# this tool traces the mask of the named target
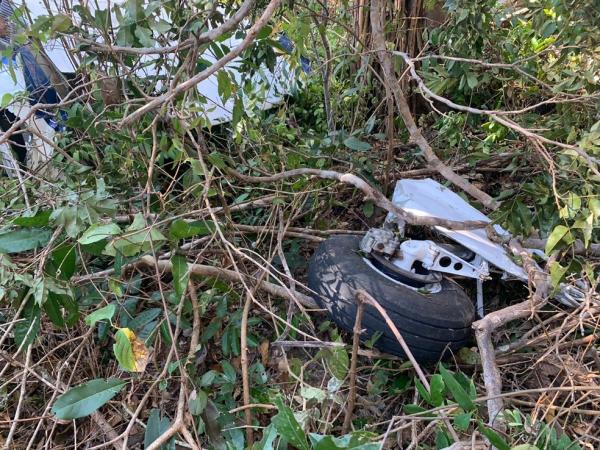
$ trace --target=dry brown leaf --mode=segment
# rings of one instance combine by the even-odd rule
[[[269,340],[265,340],[261,342],[259,349],[261,356],[261,360],[263,367],[267,367],[269,363]]]
[[[0,38],[3,38],[8,37],[9,28],[7,23],[6,20],[0,17]]]
[[[144,372],[150,358],[150,351],[145,345],[143,341],[137,337],[133,331],[128,328],[123,329],[129,340],[132,347],[133,354],[135,361],[135,368],[132,372]]]

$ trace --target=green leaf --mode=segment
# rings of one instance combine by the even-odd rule
[[[71,20],[69,16],[64,14],[63,14],[53,16],[52,24],[51,28],[52,32],[59,32],[64,33],[68,31],[72,24]]]
[[[14,219],[13,224],[24,227],[43,227],[48,225],[52,210],[42,210],[31,216],[27,215],[22,216]]]
[[[231,96],[232,92],[232,85],[231,80],[228,74],[225,70],[221,70],[217,72],[218,93],[222,100],[224,105],[228,101]]]
[[[61,311],[61,306],[58,300],[58,295],[53,293],[49,293],[46,301],[43,306],[44,310],[54,325],[62,328],[66,325]]]
[[[472,413],[463,413],[456,415],[454,418],[454,423],[456,428],[460,431],[466,432],[469,427],[472,415]]]
[[[435,437],[435,447],[438,449],[444,449],[449,448],[452,442],[445,430],[439,428],[436,430]]]
[[[161,413],[159,409],[152,409],[149,415],[144,436],[144,449],[148,448],[155,441],[170,427],[170,420],[166,417],[161,418]],[[169,442],[161,446],[159,450],[175,450],[175,440],[173,437]]]
[[[443,393],[445,386],[442,376],[438,374],[433,374],[430,384],[430,393],[432,406],[438,407],[442,405],[444,398]]]
[[[425,387],[420,380],[415,377],[415,386],[421,397],[422,398],[429,404],[433,406],[433,404],[430,393],[429,392]]]
[[[13,100],[15,96],[16,95],[14,95],[10,93],[5,93],[2,97],[0,101],[0,108],[5,109]]]
[[[22,229],[5,232],[0,234],[0,253],[19,253],[35,249],[48,243],[52,234],[51,230],[36,228],[32,228],[30,229]]]
[[[56,272],[53,275],[60,279],[67,280],[73,276],[76,270],[77,255],[76,252],[76,245],[64,244],[56,248],[51,255],[51,260],[54,266]]]
[[[421,414],[427,411],[426,409],[418,405],[414,404],[407,404],[403,406],[403,410],[406,414],[411,415],[417,414],[424,417],[428,417],[429,416],[425,414]]]
[[[572,228],[577,229],[581,229],[584,239],[584,246],[587,248],[592,237],[592,233],[594,228],[594,215],[590,212],[585,219],[580,219],[576,220],[572,227]]]
[[[474,383],[472,379],[468,377],[462,372],[455,372],[454,377],[465,391],[468,395],[470,399],[474,401],[477,397],[477,391]]]
[[[136,360],[130,338],[131,331],[127,328],[120,328],[115,334],[115,344],[113,344],[113,351],[118,362],[123,369],[131,372],[136,370]]]
[[[244,106],[243,101],[238,97],[240,96],[236,96],[232,113],[232,127],[236,127],[238,123],[239,123],[243,116],[244,110]]]
[[[159,19],[158,21],[151,24],[152,30],[157,32],[158,33],[163,34],[167,32],[171,29],[172,25],[168,22],[162,19]]]
[[[552,20],[548,20],[542,25],[540,33],[542,37],[547,38],[551,36],[558,28],[557,24],[553,21]]]
[[[263,431],[263,435],[261,441],[253,446],[253,450],[274,450],[273,442],[274,442],[278,435],[277,430],[273,424],[268,425]]]
[[[272,422],[280,435],[296,448],[300,450],[309,450],[310,448],[305,434],[296,419],[291,409],[283,403],[283,401],[280,397],[275,400],[275,403],[278,409],[278,414],[272,418]]]
[[[557,261],[553,261],[550,265],[550,274],[551,284],[553,288],[557,287],[568,270],[568,266],[566,267],[561,266]]]
[[[212,234],[216,229],[214,222],[210,221],[200,221],[188,222],[178,219],[171,223],[169,230],[169,234],[172,239],[184,239],[196,236],[206,236]]]
[[[273,28],[269,25],[265,25],[259,32],[257,35],[256,39],[258,40],[267,38],[268,37],[272,34],[273,30]]]
[[[135,26],[134,30],[134,34],[138,39],[142,46],[149,47],[153,47],[156,43],[152,36],[152,32],[148,29],[144,27],[139,26]]]
[[[105,224],[95,223],[88,228],[78,240],[79,244],[86,245],[91,244],[121,233],[121,230],[118,225],[113,223]]]
[[[200,380],[200,385],[205,387],[209,386],[213,383],[219,373],[214,370],[209,370],[203,374]]]
[[[466,74],[466,78],[467,84],[470,89],[474,89],[478,84],[478,80],[476,74],[471,72],[469,72]]]
[[[33,299],[30,299],[24,308],[21,318],[15,325],[14,334],[15,343],[20,347],[27,348],[32,343],[39,333],[41,318],[40,308]]]
[[[141,329],[156,318],[162,313],[162,308],[151,308],[140,313],[127,324],[128,327],[134,330]]]
[[[458,352],[458,359],[460,363],[475,365],[480,363],[480,354],[468,347],[461,347]]]
[[[88,326],[93,327],[98,321],[103,320],[110,320],[114,315],[116,311],[116,305],[113,303],[97,310],[90,314],[85,318],[85,322]]]
[[[600,199],[598,198],[592,198],[590,199],[589,200],[589,209],[596,219],[600,218]]]
[[[327,365],[332,375],[339,380],[343,380],[346,376],[348,371],[349,363],[349,358],[348,353],[345,347],[334,347],[336,348],[326,349],[325,352]],[[335,341],[342,342],[340,337],[339,338]]]
[[[357,138],[353,136],[350,136],[344,140],[344,145],[350,149],[352,150],[359,151],[367,151],[371,149],[371,145],[369,143],[362,141]]]
[[[210,163],[216,167],[222,170],[224,170],[227,166],[223,157],[223,155],[216,151],[214,151],[209,154],[207,158]]]
[[[300,395],[307,400],[311,400],[313,399],[321,402],[325,400],[327,396],[325,392],[321,389],[310,386],[302,386],[300,390]]]
[[[107,240],[102,240],[93,244],[87,245],[80,245],[80,247],[81,251],[90,255],[97,256],[101,256],[107,244]]]
[[[201,414],[204,410],[208,402],[208,397],[206,393],[202,390],[193,390],[189,397],[188,404],[189,410],[191,414],[197,416]]]
[[[93,413],[115,396],[126,385],[126,381],[114,378],[106,379],[95,379],[71,389],[65,393],[58,397],[52,408],[52,412],[61,420],[68,420],[75,419],[87,416]]]
[[[491,444],[499,450],[510,450],[509,444],[505,441],[503,437],[498,434],[497,432],[486,426],[480,421],[478,421],[478,428],[481,433],[489,440]]]
[[[522,444],[515,446],[511,447],[511,449],[509,450],[539,450],[539,447],[536,446],[531,444]],[[574,447],[573,447],[573,450],[576,448]]]
[[[59,295],[58,300],[64,309],[67,313],[65,319],[65,325],[70,327],[75,325],[78,321],[80,316],[78,303],[69,295]],[[49,296],[53,294],[50,292]]]
[[[555,247],[563,238],[566,234],[570,232],[569,228],[563,225],[557,225],[553,230],[547,240],[545,248],[545,252],[548,256]]]
[[[186,258],[182,255],[174,254],[171,259],[172,267],[173,285],[176,293],[179,299],[181,299],[185,292],[187,287],[190,275]]]
[[[48,284],[43,276],[39,278],[35,278],[31,287],[32,296],[36,304],[41,307],[46,301],[48,293]]]
[[[374,212],[374,204],[372,201],[368,201],[363,204],[363,211],[364,215],[368,218],[370,218],[373,216]]]
[[[161,232],[151,226],[149,229],[142,229],[136,232],[127,233],[124,235],[115,239],[107,245],[103,253],[109,256],[115,256],[119,253],[126,257],[137,255],[139,253],[149,251],[154,248],[157,249],[157,243],[167,240]]]
[[[49,291],[47,300],[44,304],[44,309],[54,324],[60,327],[71,326],[75,325],[77,323],[79,316],[78,306],[75,300],[69,295],[64,295],[58,294],[52,291]]]
[[[455,378],[451,372],[444,368],[444,366],[440,364],[440,371],[444,382],[452,394],[453,397],[458,404],[462,408],[466,411],[470,411],[475,410],[476,406],[468,394],[465,390]]]
[[[328,435],[320,435],[312,432],[309,437],[313,450],[380,450],[382,447],[380,442],[373,442],[373,436],[371,433],[359,432],[354,432],[340,437],[336,437]]]

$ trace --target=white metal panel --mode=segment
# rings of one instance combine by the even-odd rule
[[[491,222],[489,218],[466,202],[463,198],[434,180],[430,179],[417,180],[405,179],[397,182],[393,196],[392,201],[403,209],[419,217],[434,217],[457,221],[465,221],[469,220]],[[465,247],[473,251],[491,264],[516,277],[527,280],[527,275],[523,268],[514,263],[502,246],[490,240],[484,229],[474,230],[450,230],[436,225],[436,230]],[[508,232],[498,225],[493,225],[498,235],[509,236]]]

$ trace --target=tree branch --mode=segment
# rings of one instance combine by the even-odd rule
[[[249,183],[269,183],[305,175],[315,176],[319,178],[335,180],[353,186],[362,191],[367,199],[371,200],[378,206],[389,212],[391,212],[411,225],[432,226],[441,226],[445,228],[455,230],[486,229],[490,232],[495,233],[489,222],[481,221],[457,221],[434,217],[418,216],[410,212],[403,209],[388,199],[379,191],[357,176],[351,173],[343,173],[330,170],[324,170],[308,168],[302,168],[282,172],[269,176],[251,176],[243,174],[231,168],[227,168],[226,172],[230,175]]]
[[[373,45],[379,58],[385,82],[392,91],[399,112],[413,141],[419,146],[430,167],[434,168],[438,173],[480,202],[487,208],[494,210],[501,204],[484,192],[475,187],[445,164],[438,158],[418,127],[411,113],[406,99],[401,89],[394,71],[390,55],[387,50],[382,25],[381,9],[382,9],[380,0],[373,0],[370,11]]]
[[[509,114],[517,114],[526,112],[533,107],[525,108],[519,111],[511,111],[510,113],[492,110],[483,110],[458,104],[444,97],[437,95],[426,86],[422,79],[417,73],[414,65],[414,61],[405,53],[401,52],[392,52],[395,54],[401,56],[409,68],[411,76],[417,83],[424,96],[434,99],[456,110],[478,115],[487,115],[493,120],[518,133],[526,137],[535,139],[541,142],[574,151],[580,156],[586,160],[591,170],[600,177],[600,173],[596,167],[600,162],[597,158],[590,157],[585,150],[578,146],[567,144],[549,139],[524,128],[508,118],[501,116]],[[388,55],[387,50],[382,53]]]
[[[214,41],[224,34],[233,30],[250,12],[257,0],[245,0],[235,14],[218,27],[207,31],[196,37],[191,37],[183,41],[173,45],[164,47],[133,47],[115,46],[108,44],[101,44],[88,39],[80,38],[78,40],[89,45],[89,50],[95,52],[128,54],[141,56],[150,54],[161,55],[183,51],[188,49],[195,45],[200,45]]]
[[[482,363],[483,376],[486,393],[489,398],[487,402],[489,424],[502,430],[503,424],[498,419],[504,405],[501,395],[502,391],[502,378],[497,366],[495,352],[491,337],[493,331],[513,320],[526,317],[530,315],[547,301],[550,285],[549,275],[542,271],[531,257],[516,240],[511,240],[509,245],[512,251],[523,259],[523,266],[529,276],[530,281],[534,288],[532,298],[525,301],[491,313],[473,324],[474,329]]]
[[[187,80],[179,84],[165,94],[155,98],[129,115],[122,119],[122,125],[127,126],[140,119],[143,115],[160,107],[166,103],[172,100],[179,95],[194,87],[198,84],[212,75],[241,54],[244,50],[252,44],[259,32],[264,27],[280,4],[282,0],[272,0],[265,9],[262,15],[248,31],[243,41],[226,55],[204,70]]]

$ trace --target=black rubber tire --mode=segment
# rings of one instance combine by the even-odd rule
[[[16,158],[23,168],[25,167],[27,152],[25,139],[22,133],[13,133],[9,141],[12,149],[16,156]],[[18,119],[13,113],[6,109],[0,109],[0,131],[7,132]]]
[[[349,333],[353,330],[357,307],[355,291],[362,288],[372,295],[387,312],[404,338],[415,358],[420,362],[434,362],[467,345],[472,341],[471,325],[475,317],[475,309],[473,303],[466,293],[453,280],[443,279],[441,292],[432,294],[423,294],[391,280],[372,269],[358,252],[360,236],[338,235],[330,238],[320,245],[311,259],[308,272],[308,285],[317,294],[315,299],[322,308],[327,309],[337,325]],[[371,306],[365,306],[362,327],[365,331],[362,336],[363,341],[369,338],[376,332],[383,333],[374,345],[383,352],[405,357],[400,345],[379,313]]]

